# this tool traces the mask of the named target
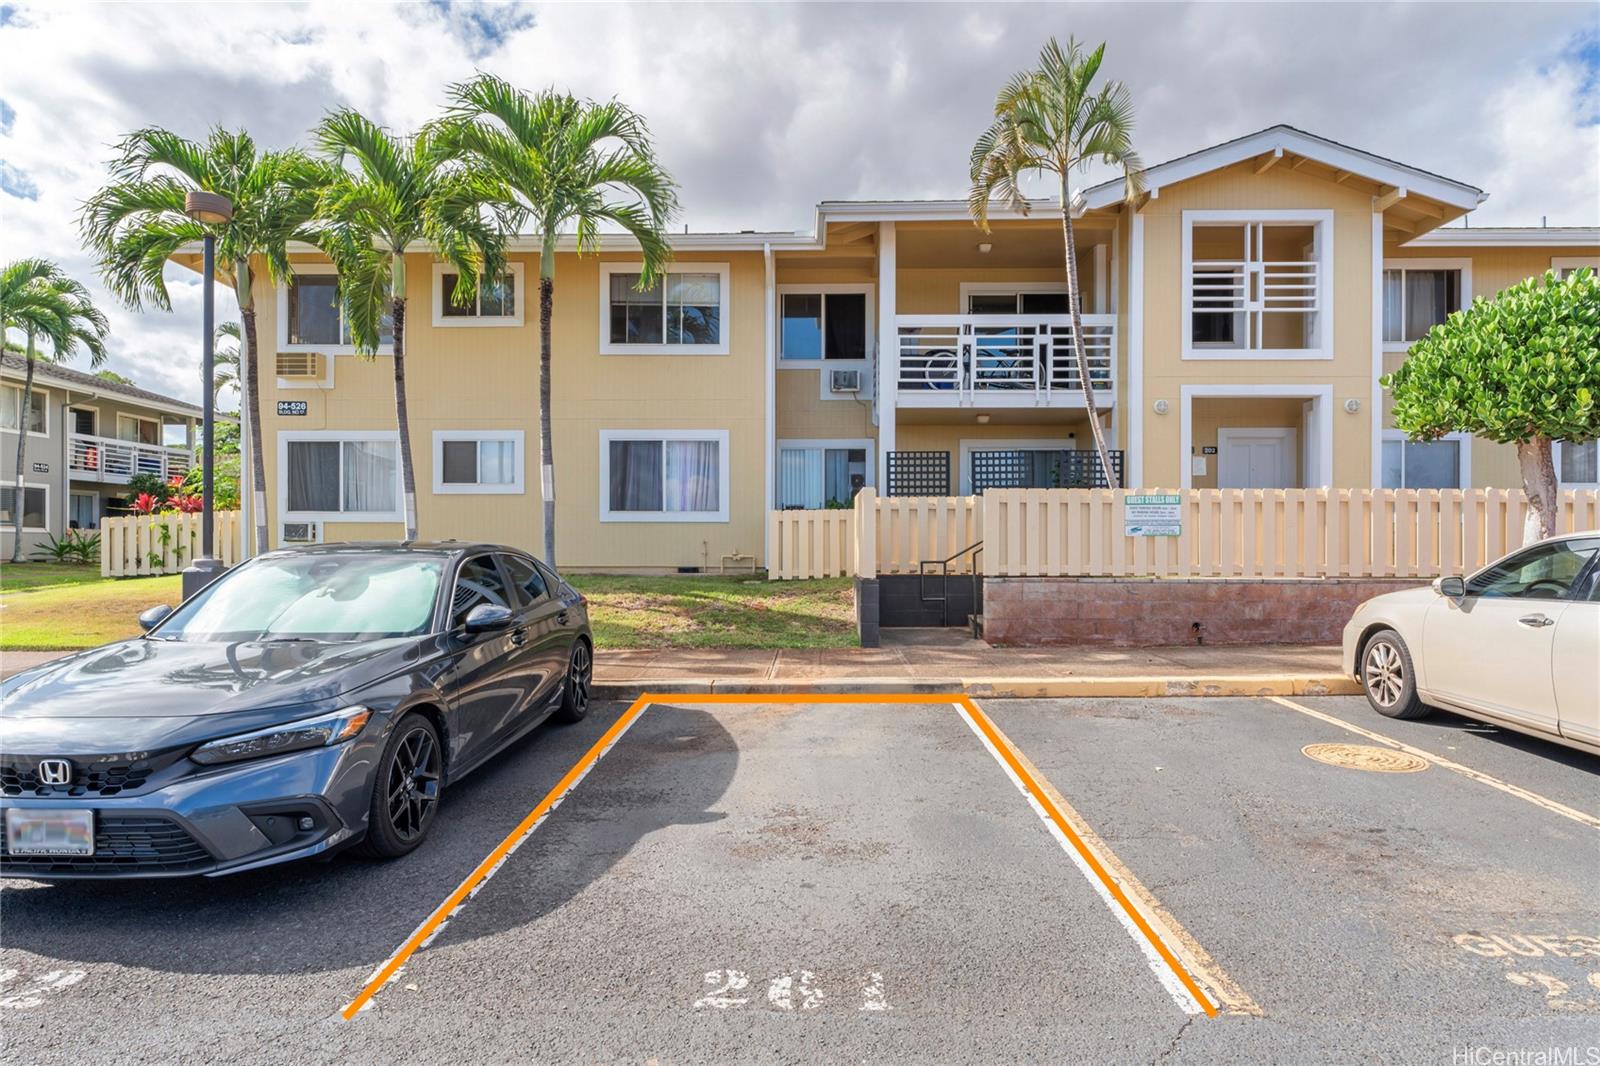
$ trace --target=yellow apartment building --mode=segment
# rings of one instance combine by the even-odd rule
[[[1040,201],[1027,213],[996,209],[990,233],[973,227],[963,201],[822,202],[813,232],[675,235],[672,273],[652,291],[637,290],[637,249],[608,236],[599,254],[579,257],[570,241],[557,252],[552,391],[559,563],[563,568],[658,571],[765,563],[770,509],[846,506],[863,484],[883,495],[966,495],[990,488],[1100,485],[1070,333],[1059,207]],[[1480,188],[1282,125],[1148,168],[1144,196],[1126,204],[1118,181],[1084,190],[1075,217],[1091,382],[1125,487],[1514,487],[1520,484],[1511,449],[1471,438],[1412,444],[1392,429],[1379,377],[1403,360],[1407,346],[1452,311],[1528,276],[1600,265],[1600,228],[1472,228],[1466,216],[1487,198]],[[423,248],[410,255],[406,355],[421,537],[489,540],[541,551],[537,392],[537,236],[513,240],[507,276],[467,309],[446,299],[454,278]],[[401,537],[392,371],[383,355],[361,359],[346,341],[331,264],[302,248],[292,281],[274,288],[258,270],[264,453],[272,544]],[[1600,482],[1595,442],[1558,448],[1557,466],[1566,488]]]

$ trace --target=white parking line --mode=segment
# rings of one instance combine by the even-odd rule
[[[1591,828],[1600,830],[1600,818],[1568,806],[1443,757],[1353,724],[1344,720],[1282,697],[1270,696],[1269,700],[1311,717],[1404,752],[1518,798]]]

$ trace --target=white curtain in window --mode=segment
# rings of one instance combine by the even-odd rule
[[[665,452],[664,510],[671,512],[713,512],[719,510],[719,449],[716,441],[667,441]]]
[[[343,445],[343,510],[349,512],[391,512],[397,510],[397,471],[396,444],[388,441],[345,441]]]
[[[1399,342],[1404,340],[1403,319],[1403,273],[1398,270],[1385,270],[1383,274],[1383,337],[1386,342]]]
[[[820,449],[785,448],[780,451],[778,498],[778,508],[794,508],[815,509],[823,507],[824,469],[824,452]]]

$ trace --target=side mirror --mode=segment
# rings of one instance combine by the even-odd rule
[[[1460,599],[1466,595],[1464,579],[1458,576],[1445,576],[1437,579],[1433,582],[1433,588],[1440,595],[1453,599]]]
[[[480,634],[509,627],[512,620],[512,613],[506,606],[484,603],[471,608],[464,620],[463,626],[466,634]]]
[[[173,607],[163,604],[148,608],[138,616],[138,623],[143,631],[147,632],[153,628],[172,613]]]

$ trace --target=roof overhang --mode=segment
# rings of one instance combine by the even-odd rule
[[[81,397],[112,401],[131,407],[136,407],[187,418],[202,418],[203,410],[199,407],[174,400],[160,401],[131,395],[110,389],[100,389],[85,383],[56,376],[50,373],[48,366],[36,365],[34,379],[36,383],[49,388],[73,393]],[[25,376],[23,371],[0,364],[0,375],[8,379],[20,380]],[[218,421],[238,422],[238,416],[217,412],[214,416]]]
[[[1541,228],[1527,227],[1486,227],[1480,228],[1451,227],[1436,229],[1405,242],[1403,247],[1600,247],[1600,227],[1579,227]]]

